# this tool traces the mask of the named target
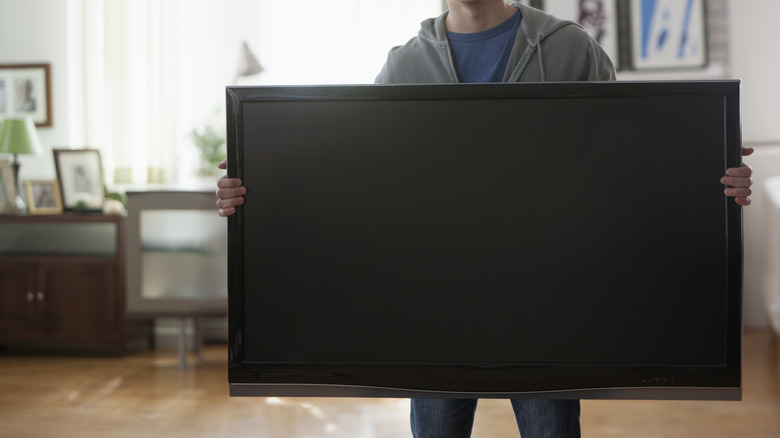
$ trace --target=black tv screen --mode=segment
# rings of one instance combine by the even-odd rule
[[[229,221],[229,379],[232,396],[300,396],[722,399],[740,399],[742,235],[741,208],[724,195],[720,179],[727,168],[741,165],[739,81],[676,82],[227,87],[228,176],[241,178],[248,190],[245,203]]]

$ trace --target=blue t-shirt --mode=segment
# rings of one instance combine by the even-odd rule
[[[513,16],[498,26],[481,32],[467,34],[451,32],[447,32],[448,39],[455,66],[460,82],[467,83],[502,82],[511,50],[519,28],[522,16],[519,9]]]

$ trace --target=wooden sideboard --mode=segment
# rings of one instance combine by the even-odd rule
[[[119,216],[67,213],[62,215],[42,216],[0,216],[0,344],[10,348],[46,348],[66,351],[83,350],[103,350],[119,356],[124,354],[127,343],[133,338],[143,337],[153,346],[153,322],[149,319],[128,319],[125,314],[124,218]]]

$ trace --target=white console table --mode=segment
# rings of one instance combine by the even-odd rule
[[[767,210],[769,217],[767,222],[769,231],[767,257],[767,266],[764,291],[767,305],[768,315],[769,321],[776,334],[780,335],[780,177],[773,177],[766,180],[765,185],[767,196],[771,204]]]
[[[167,190],[127,190],[127,243],[126,247],[127,295],[127,314],[158,318],[175,318],[179,320],[178,339],[179,367],[185,369],[188,348],[186,336],[188,324],[192,323],[192,350],[199,364],[202,360],[203,329],[202,318],[227,316],[227,226],[225,221],[216,214],[214,191]]]

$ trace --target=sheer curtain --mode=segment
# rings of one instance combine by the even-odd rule
[[[268,83],[299,84],[328,83],[371,83],[379,72],[391,47],[402,44],[417,34],[422,19],[439,15],[442,11],[442,0],[334,0],[318,2],[302,2],[278,0],[260,0],[260,21],[257,50],[261,62],[266,69],[262,79]]]
[[[224,123],[224,87],[235,80],[242,44],[246,41],[264,68],[263,74],[246,79],[242,83],[277,84],[371,83],[380,69],[390,47],[403,43],[416,34],[421,20],[439,14],[442,9],[442,0],[331,0],[327,2],[298,2],[285,0],[71,0],[75,21],[80,27],[72,44],[83,59],[75,71],[80,79],[71,82],[81,93],[75,92],[71,110],[78,114],[72,123],[88,146],[101,148],[108,184],[113,185],[147,184],[152,183],[191,185],[206,181],[196,175],[201,161],[191,135],[194,128],[206,122]]]

